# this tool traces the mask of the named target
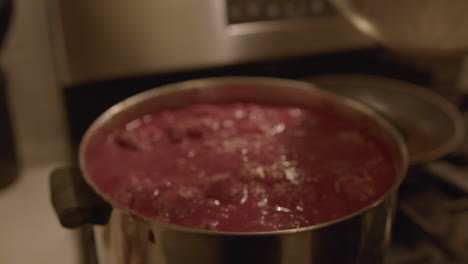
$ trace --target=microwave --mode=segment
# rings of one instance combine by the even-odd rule
[[[350,51],[375,47],[375,43],[360,33],[349,23],[325,0],[209,0],[199,1],[177,0],[136,0],[132,1],[112,0],[83,0],[77,1],[49,0],[50,20],[53,48],[60,82],[66,86],[105,80],[203,69],[285,58],[289,58]]]

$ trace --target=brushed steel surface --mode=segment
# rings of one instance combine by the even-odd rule
[[[374,43],[358,31],[340,15],[334,14],[305,19],[294,19],[282,21],[261,22],[227,25],[226,1],[214,0],[195,1],[173,0],[100,1],[88,0],[73,1],[59,0],[49,0],[50,16],[55,56],[60,79],[66,86],[89,81],[195,69],[262,60],[262,59],[288,57],[372,47]]]
[[[468,0],[413,0],[409,1],[403,0],[330,0],[334,5],[361,31],[389,48],[405,53],[423,56],[453,56],[465,54],[468,50]]]
[[[141,264],[236,264],[240,263],[251,264],[347,264],[355,263],[364,264],[382,264],[383,252],[390,240],[385,228],[390,226],[393,218],[393,209],[395,205],[394,193],[376,206],[365,212],[347,220],[321,228],[276,234],[256,234],[246,235],[206,233],[199,233],[195,231],[188,231],[162,226],[156,222],[148,221],[132,216],[127,212],[117,209],[113,211],[109,224],[104,227],[95,227],[95,237],[98,244],[98,256],[100,264],[126,264],[130,263]],[[154,236],[154,241],[149,236]]]
[[[334,263],[381,263],[383,251],[389,242],[397,190],[406,173],[408,159],[404,141],[395,128],[369,108],[347,98],[337,96],[319,89],[305,82],[271,78],[241,77],[228,77],[196,80],[178,83],[143,92],[118,103],[100,116],[87,131],[80,147],[80,165],[85,178],[92,188],[114,208],[109,224],[105,227],[96,228],[98,249],[101,262],[105,264],[125,263],[166,264],[199,263],[207,264],[212,263],[319,263],[323,264]],[[199,103],[221,103],[235,101],[251,101],[261,103],[298,105],[306,107],[324,103],[330,111],[339,113],[352,120],[356,120],[375,136],[383,139],[395,161],[395,169],[398,174],[394,186],[375,202],[355,213],[333,221],[302,228],[269,232],[245,233],[220,232],[194,229],[166,224],[140,216],[128,209],[121,208],[97,187],[88,177],[86,164],[83,157],[85,145],[93,144],[93,135],[126,123],[136,118],[159,110]]]

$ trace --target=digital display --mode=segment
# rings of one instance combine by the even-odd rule
[[[327,0],[227,0],[227,11],[228,23],[233,24],[266,21],[305,18],[321,16],[333,13],[333,9]]]

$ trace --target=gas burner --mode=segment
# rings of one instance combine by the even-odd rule
[[[400,189],[400,202],[393,233],[394,238],[391,247],[387,250],[385,264],[457,264],[468,263],[468,148],[468,134],[464,142],[456,152],[440,160],[412,168]],[[461,110],[467,110],[460,102],[468,105],[466,96],[463,100],[459,100],[458,105]],[[466,123],[468,125],[468,115],[465,111]]]
[[[405,226],[400,225],[396,222],[394,234],[397,238],[402,233],[411,232],[413,237],[417,237],[417,249],[407,245],[408,238],[395,241],[395,245],[389,250],[388,254],[392,264],[441,263],[468,263],[468,224],[468,197],[453,186],[448,185],[433,177],[428,174],[414,176],[422,181],[417,184],[410,179],[409,184],[402,189],[399,210],[400,208],[400,223],[404,222]],[[405,246],[403,249],[410,252],[400,252],[396,251],[400,246]],[[408,177],[412,177],[411,173]]]
[[[444,260],[444,257],[438,249],[438,248],[433,245],[429,243],[423,243],[413,247],[408,247],[397,245],[390,247],[387,251],[386,255],[385,264],[443,264],[452,264],[448,263]]]

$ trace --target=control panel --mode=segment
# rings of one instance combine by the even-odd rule
[[[228,24],[235,24],[253,22],[305,18],[327,15],[333,14],[334,10],[328,2],[327,0],[227,0],[227,10]]]
[[[49,0],[52,37],[59,78],[67,86],[103,80],[121,79],[136,76],[192,71],[204,69],[259,62],[266,60],[296,58],[300,56],[308,56],[350,51],[374,47],[375,43],[361,33],[334,9],[331,0],[162,0],[114,1],[110,10],[108,1],[84,0],[75,1],[63,0]]]

